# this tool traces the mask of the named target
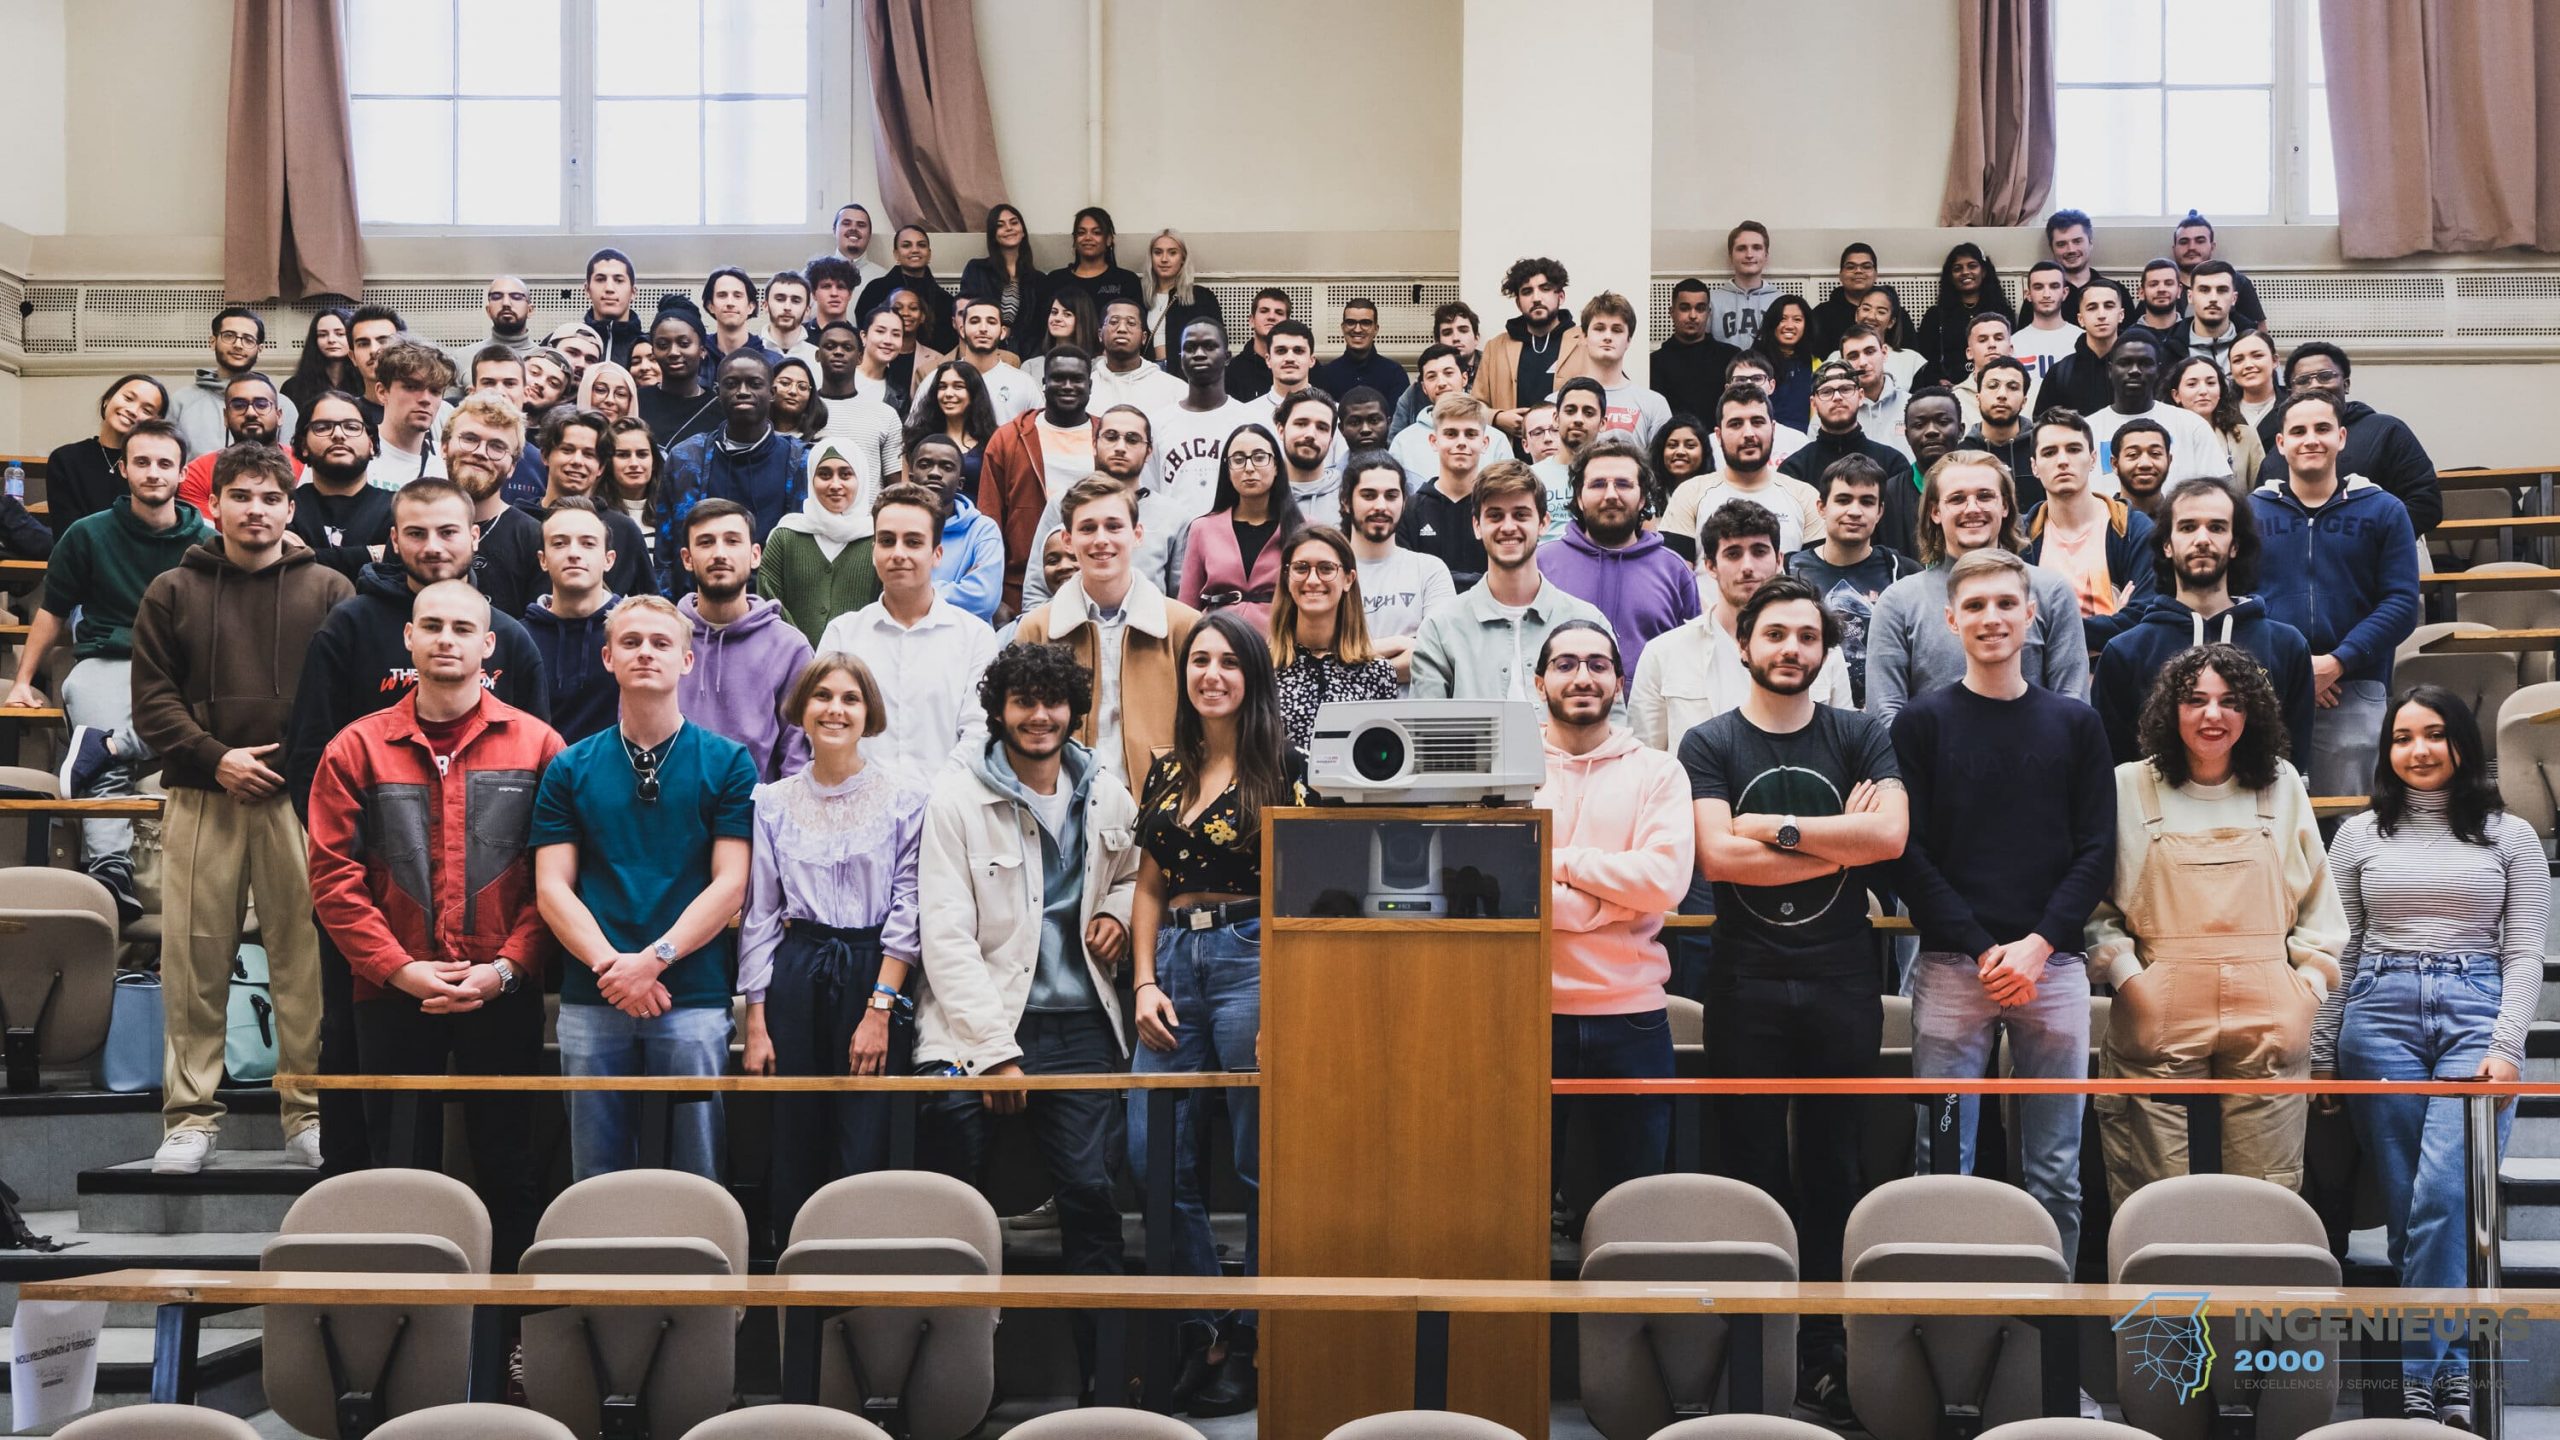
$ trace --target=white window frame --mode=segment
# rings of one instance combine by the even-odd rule
[[[595,218],[591,160],[595,142],[595,15],[613,0],[560,0],[562,73],[558,98],[561,120],[560,224],[549,226],[362,222],[361,230],[366,236],[431,238],[530,235],[598,237],[676,234],[794,235],[831,228],[832,194],[851,194],[855,162],[853,120],[857,39],[850,0],[808,0],[810,22],[805,93],[807,183],[803,216],[793,221],[761,225],[600,225]],[[777,98],[704,92],[698,100]],[[380,97],[407,99],[509,98],[446,95]],[[417,0],[421,3],[450,5],[451,0]],[[464,163],[457,144],[454,165]],[[342,30],[348,22],[341,0]]]
[[[2316,0],[2270,0],[2272,61],[2267,89],[2270,99],[2268,170],[2271,211],[2254,214],[2211,214],[2217,225],[2335,224],[2335,212],[2316,213],[2311,209],[2308,149],[2311,29],[2319,24]],[[2158,91],[2165,107],[2182,90],[2244,91],[2261,87],[2222,82],[2191,84],[2160,82],[2057,82],[2056,91]],[[2155,225],[2182,219],[2188,207],[2179,204],[2168,214],[2091,212],[2094,220],[2110,224]],[[2082,206],[2070,192],[2065,176],[2057,174],[2054,192],[2056,206]],[[2166,0],[2153,0],[2161,26],[2166,27]],[[2173,37],[2162,34],[2163,61]],[[2162,161],[2164,177],[2169,170],[2165,152]]]

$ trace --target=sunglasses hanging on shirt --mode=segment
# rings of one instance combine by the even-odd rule
[[[670,745],[664,744],[655,748],[644,748],[633,744],[626,736],[623,743],[637,778],[636,790],[637,798],[644,803],[653,803],[658,800],[661,788],[658,773]]]

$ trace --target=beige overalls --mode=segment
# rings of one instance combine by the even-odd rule
[[[2309,1038],[2319,1001],[2291,965],[2287,945],[2297,907],[2286,891],[2271,790],[2257,792],[2257,825],[2178,834],[2164,829],[2156,775],[2145,766],[2139,788],[2149,849],[2133,894],[2117,901],[2144,968],[2116,990],[2104,1047],[2104,1071],[2117,1076],[2232,1079],[2300,1078],[2307,1073]],[[2116,1094],[2096,1098],[2110,1191],[2116,1206],[2145,1182],[2188,1172],[2186,1117],[2181,1105]],[[2262,1178],[2298,1191],[2301,1177],[2305,1096],[2226,1097],[2223,1102],[2223,1172]]]

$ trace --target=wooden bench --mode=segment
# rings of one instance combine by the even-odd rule
[[[2420,577],[2421,586],[2458,591],[2486,592],[2560,589],[2560,569],[2539,567],[2529,570],[2480,572],[2462,571],[2427,574]]]
[[[2525,466],[2437,471],[2437,485],[2440,492],[2487,489],[2517,489],[2547,485],[2560,475],[2560,466]]]
[[[2476,631],[2451,633],[2436,637],[2419,648],[2423,654],[2474,654],[2517,653],[2550,648],[2560,643],[2560,629],[2534,629]]]
[[[2133,1314],[2158,1293],[2153,1287],[2014,1283],[1885,1284],[1826,1282],[1671,1283],[1342,1277],[677,1275],[456,1275],[131,1269],[22,1285],[25,1300],[155,1305],[154,1401],[191,1404],[195,1387],[195,1339],[205,1316],[262,1305],[470,1306],[476,1311],[472,1399],[491,1399],[505,1380],[496,1345],[481,1343],[507,1313],[563,1307],[768,1307],[785,1312],[784,1400],[813,1400],[821,1317],[855,1308],[964,1308],[1164,1310],[1224,1309],[1412,1315],[1415,1408],[1447,1407],[1448,1323],[1451,1314],[1715,1314],[1731,1325],[1726,1374],[1735,1411],[1759,1410],[1764,1318],[1805,1314],[2020,1317],[2036,1324],[2042,1341],[2042,1408],[2047,1415],[2075,1415],[2079,1389],[2079,1320]],[[2369,1311],[2484,1307],[2534,1320],[2560,1319],[2560,1290],[2218,1287],[2204,1293],[2222,1311],[2349,1307]]]

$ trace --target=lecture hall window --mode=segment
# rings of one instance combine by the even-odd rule
[[[2066,0],[2053,6],[2057,78],[2055,207],[2077,207],[2101,219],[2167,221],[2197,209],[2218,223],[2326,223],[2338,209],[2315,0]]]
[[[818,208],[812,164],[818,46],[811,0],[343,0],[359,208],[366,226],[583,232],[698,227],[806,229]]]

